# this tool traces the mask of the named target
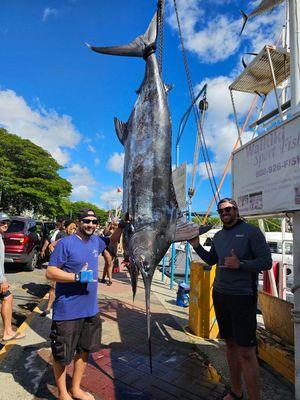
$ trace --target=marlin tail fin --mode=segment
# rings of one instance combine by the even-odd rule
[[[139,36],[132,42],[126,45],[105,47],[97,47],[87,44],[90,49],[96,52],[104,54],[124,56],[135,57],[142,57],[147,58],[147,55],[154,51],[156,42],[157,34],[157,15],[156,12],[148,28],[144,34]],[[149,48],[151,50],[149,53]]]

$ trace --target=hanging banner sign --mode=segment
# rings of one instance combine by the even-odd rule
[[[232,188],[233,198],[237,201],[241,215],[250,216],[279,213],[300,210],[300,114],[283,123],[279,126],[260,136],[252,140],[233,153],[232,174]]]
[[[177,200],[179,207],[182,211],[186,210],[186,163],[182,163],[179,167],[172,171],[172,178]]]

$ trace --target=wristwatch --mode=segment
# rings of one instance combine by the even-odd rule
[[[245,265],[243,261],[240,261],[239,268],[243,269],[244,265]]]
[[[79,273],[75,273],[75,282],[80,282],[80,274]]]

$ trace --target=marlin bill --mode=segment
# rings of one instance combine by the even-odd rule
[[[105,54],[135,57],[142,57],[146,63],[144,79],[138,91],[138,96],[130,116],[127,122],[122,122],[115,117],[115,126],[118,138],[124,147],[125,153],[123,180],[123,215],[127,215],[128,223],[128,229],[124,230],[126,253],[128,255],[132,289],[135,296],[138,274],[141,273],[145,287],[147,321],[150,357],[150,366],[152,370],[151,354],[150,317],[150,291],[153,275],[157,266],[167,251],[172,242],[190,239],[210,229],[207,225],[202,227],[186,221],[178,207],[172,180],[171,163],[171,124],[167,96],[167,87],[162,81],[157,60],[155,55],[157,34],[157,15],[155,14],[146,32],[127,45],[108,47],[100,47],[88,46],[94,51]]]
[[[269,10],[271,10],[277,6],[277,5],[281,4],[284,0],[262,0],[260,4],[249,14],[247,14],[242,10],[241,9],[241,13],[243,17],[243,25],[241,30],[241,34],[242,33],[249,18],[252,18]]]

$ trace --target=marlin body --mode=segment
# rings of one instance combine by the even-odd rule
[[[135,296],[137,285],[137,276],[141,272],[145,286],[149,347],[151,356],[150,325],[150,288],[155,269],[173,241],[187,240],[199,235],[199,226],[184,222],[182,218],[177,221],[181,214],[178,207],[172,181],[171,160],[171,124],[167,96],[167,90],[161,78],[155,53],[155,47],[157,31],[157,20],[155,15],[144,35],[140,36],[127,46],[101,47],[89,46],[94,51],[105,54],[144,57],[146,64],[144,79],[138,91],[138,96],[128,122],[124,123],[115,118],[115,127],[120,142],[124,145],[125,151],[123,182],[123,213],[128,216],[130,222],[124,230],[125,242],[125,253],[129,260],[129,269],[133,292]],[[150,364],[152,370],[151,357]]]
[[[267,11],[272,9],[284,1],[285,0],[262,0],[260,4],[249,14],[248,15],[243,11],[241,10],[244,22],[242,27],[241,32],[242,33],[246,24],[248,19],[254,17]]]

